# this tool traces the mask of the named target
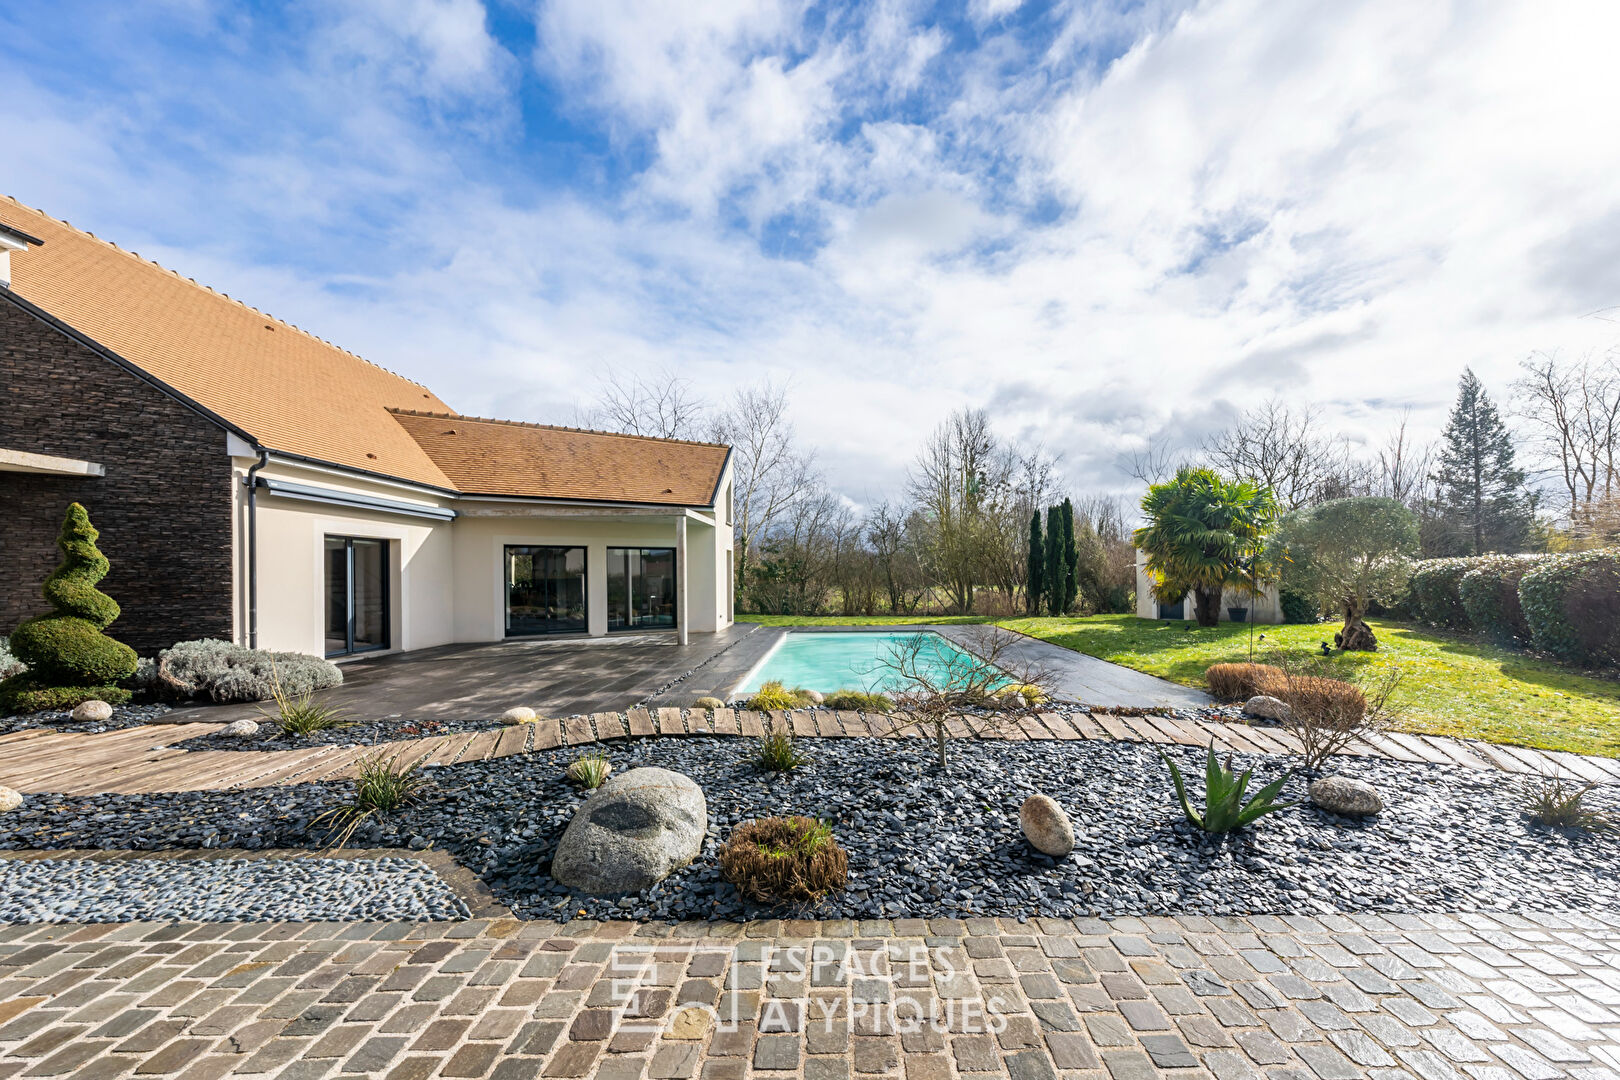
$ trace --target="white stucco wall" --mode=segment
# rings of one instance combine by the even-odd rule
[[[267,478],[420,505],[453,508],[460,514],[454,521],[437,521],[387,511],[343,507],[258,492],[259,647],[322,654],[324,650],[324,538],[331,535],[389,540],[390,651],[414,650],[447,643],[500,641],[505,637],[504,547],[509,544],[580,546],[586,548],[588,632],[595,636],[607,633],[607,548],[612,547],[676,547],[676,519],[687,517],[686,613],[688,633],[715,632],[733,621],[728,568],[733,536],[721,497],[718,516],[685,510],[551,507],[529,503],[476,501],[276,461],[258,474]],[[245,472],[254,459],[236,457],[237,481],[233,495],[236,514],[236,641],[248,641]]]

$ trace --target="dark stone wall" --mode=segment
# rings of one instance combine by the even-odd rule
[[[77,478],[0,471],[0,635],[9,634],[22,619],[49,609],[39,589],[59,559],[55,540],[69,502],[86,506],[112,568],[100,587],[122,606],[122,615],[108,632],[147,656],[182,639],[231,637],[232,560],[230,464],[221,427],[0,295],[0,448],[90,460],[106,465],[107,476]]]

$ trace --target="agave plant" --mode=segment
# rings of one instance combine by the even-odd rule
[[[1220,764],[1211,741],[1206,760],[1206,787],[1205,810],[1201,815],[1189,800],[1181,773],[1175,762],[1161,749],[1160,753],[1170,770],[1181,806],[1188,821],[1206,832],[1219,834],[1230,832],[1245,826],[1265,815],[1297,805],[1293,802],[1279,803],[1274,801],[1291,774],[1292,770],[1260,789],[1244,801],[1253,770],[1244,770],[1240,776],[1232,772],[1230,755],[1225,765]]]

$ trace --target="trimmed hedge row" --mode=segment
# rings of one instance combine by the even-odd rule
[[[1620,547],[1552,557],[1524,575],[1519,584],[1519,595],[1534,646],[1567,661],[1588,666],[1620,666]]]
[[[1520,601],[1519,588],[1521,578],[1548,559],[1546,555],[1524,554],[1487,556],[1480,564],[1463,575],[1459,585],[1461,603],[1473,628],[1483,635],[1500,644],[1529,643],[1532,634]]]
[[[1416,564],[1404,612],[1433,625],[1460,630],[1472,630],[1501,644],[1526,644],[1570,663],[1594,667],[1620,665],[1620,547],[1560,555],[1500,555],[1426,560]]]

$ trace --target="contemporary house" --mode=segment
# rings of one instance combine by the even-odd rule
[[[85,504],[113,567],[102,587],[124,607],[113,633],[145,655],[179,640],[204,637],[336,657],[540,635],[664,631],[684,643],[689,633],[716,632],[732,623],[732,498],[729,448],[459,415],[428,388],[11,199],[0,198],[0,632],[44,608],[39,586],[58,558],[53,542],[68,503]]]

